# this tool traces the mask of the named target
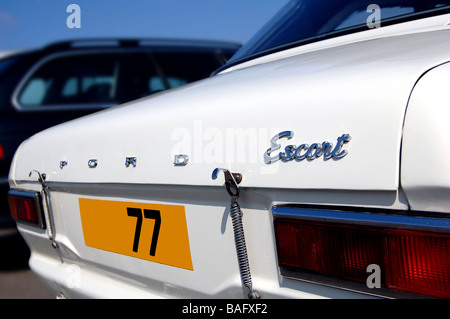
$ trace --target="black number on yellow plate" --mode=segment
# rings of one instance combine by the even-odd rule
[[[132,251],[137,252],[138,250],[139,242],[143,219],[143,217],[146,219],[154,219],[155,223],[152,238],[150,250],[150,255],[155,256],[158,239],[161,223],[161,218],[160,211],[154,210],[144,209],[144,213],[142,215],[142,209],[137,208],[133,208],[127,207],[127,215],[131,217],[135,217],[137,218],[134,238]]]

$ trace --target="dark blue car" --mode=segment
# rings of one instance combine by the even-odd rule
[[[8,55],[0,60],[0,226],[15,225],[9,215],[7,200],[9,166],[16,149],[23,140],[46,128],[102,109],[123,103],[208,77],[211,73],[226,62],[239,48],[238,44],[222,42],[175,40],[112,40],[108,39],[96,40],[91,39],[54,43],[42,49]]]

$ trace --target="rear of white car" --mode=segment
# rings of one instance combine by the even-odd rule
[[[437,4],[430,9],[399,3],[388,6],[392,15],[396,7],[417,10],[416,15],[402,12],[400,20],[389,20],[379,29],[363,29],[318,33],[314,42],[309,38],[252,50],[246,47],[226,67],[211,78],[58,126],[40,133],[23,143],[15,155],[10,174],[11,202],[19,229],[32,250],[30,266],[55,295],[67,297],[118,298],[297,298],[450,297],[450,267],[449,174],[446,145],[450,132],[446,125],[448,92],[445,88],[450,58],[450,17],[445,6]],[[286,23],[300,11],[316,7],[311,1],[293,1],[279,18]],[[337,17],[345,12],[363,12],[352,0],[335,11]],[[270,39],[279,37],[280,30],[274,28]],[[248,45],[257,47],[258,39]]]

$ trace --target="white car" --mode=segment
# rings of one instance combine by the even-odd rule
[[[9,175],[11,212],[31,251],[30,267],[56,296],[70,298],[303,298],[450,297],[450,125],[450,85],[450,1],[366,1],[354,0],[336,1],[300,0],[290,2],[213,77],[47,129],[24,142],[16,152]]]

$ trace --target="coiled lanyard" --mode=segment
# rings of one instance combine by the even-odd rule
[[[212,178],[216,179],[220,171],[223,171],[225,176],[225,185],[227,191],[231,197],[230,216],[232,220],[233,230],[237,256],[241,279],[243,285],[248,291],[247,295],[249,299],[258,299],[262,297],[258,292],[253,290],[252,285],[252,281],[246,245],[242,217],[243,215],[238,202],[239,198],[239,188],[236,178],[240,179],[242,177],[236,174],[232,174],[226,169],[217,168],[213,171]]]
[[[41,174],[38,170],[32,170],[29,174],[29,178],[35,172],[38,176],[38,180],[42,187],[41,195],[45,221],[46,225],[47,238],[51,241],[53,248],[58,248],[58,244],[56,242],[54,238],[54,232],[53,225],[51,217],[49,200],[48,185],[46,181],[46,174],[44,173]]]

